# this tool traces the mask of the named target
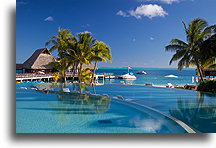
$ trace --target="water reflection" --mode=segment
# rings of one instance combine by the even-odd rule
[[[94,86],[91,86],[83,84],[79,85],[80,84],[70,84],[56,83],[48,84],[35,84],[32,87],[36,88],[38,92],[44,93],[50,95],[55,95],[57,100],[55,101],[47,101],[48,107],[38,108],[36,109],[47,111],[52,114],[54,115],[57,125],[61,127],[62,126],[70,125],[72,120],[73,124],[84,124],[91,121],[92,116],[88,116],[91,115],[98,114],[102,114],[108,110],[110,106],[111,97],[110,99],[110,97],[106,95],[101,96],[103,95],[90,94],[90,92],[91,88],[94,92],[96,92]],[[70,92],[65,92],[66,87],[69,91]]]
[[[207,104],[209,103],[205,102],[205,96],[202,92],[198,92],[196,102],[184,101],[180,98],[178,98],[177,105],[177,107],[170,109],[169,112],[172,116],[184,122],[190,126],[195,129],[199,129],[200,132],[211,133],[215,133],[216,131],[216,114],[215,110],[216,108],[215,103]]]
[[[96,114],[94,113],[100,114],[106,112],[109,108],[110,103],[111,99],[108,95],[104,95],[90,94],[90,89],[92,89],[94,93],[96,91],[94,87],[95,86],[92,86],[84,84],[75,84],[69,85],[61,83],[56,84],[52,83],[54,84],[38,84],[33,86],[40,92],[48,94],[55,94],[57,99],[57,104],[50,104],[57,112],[59,114]],[[68,91],[66,93],[65,90],[67,87]]]

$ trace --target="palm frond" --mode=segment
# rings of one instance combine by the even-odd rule
[[[173,51],[182,50],[186,48],[184,46],[176,45],[169,45],[165,47],[165,51]]]
[[[173,56],[169,63],[169,65],[173,64],[171,63],[177,61],[182,58],[184,58],[182,57],[186,54],[186,50],[177,50],[175,54]]]

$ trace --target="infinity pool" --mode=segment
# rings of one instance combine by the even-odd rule
[[[215,132],[215,95],[192,91],[181,90],[131,85],[104,85],[92,87],[77,87],[76,85],[68,84],[64,86],[56,85],[46,83],[44,84],[17,84],[16,101],[16,132],[19,133],[183,133],[196,131],[199,132]],[[63,87],[69,89],[70,93],[66,93],[61,91]],[[73,90],[82,92],[82,96]],[[176,120],[180,120],[183,124],[179,124]]]

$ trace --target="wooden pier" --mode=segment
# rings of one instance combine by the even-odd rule
[[[31,81],[29,82],[34,81],[40,81],[49,82],[54,81],[54,76],[51,74],[44,74],[28,73],[16,73],[16,82],[24,82]],[[66,79],[68,80],[72,80],[73,74],[72,72],[67,72],[66,75]],[[101,79],[103,80],[103,84],[104,82],[105,76],[103,75],[95,75],[95,79],[97,80]],[[77,72],[74,76],[74,79],[77,80],[78,80],[78,76]]]
[[[48,81],[53,81],[53,76],[50,74],[37,74],[27,73],[23,73],[21,74],[16,74],[16,80],[17,82],[30,81],[45,81],[50,82]]]

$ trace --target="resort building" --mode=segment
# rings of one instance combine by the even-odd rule
[[[50,61],[51,62],[55,62],[56,61],[56,57],[52,56],[53,55],[49,52],[48,48],[41,48],[43,49],[38,49],[22,64],[16,64],[16,70],[18,70],[22,73],[48,73],[56,71],[53,67],[49,66]],[[88,68],[92,69],[95,67],[92,64],[86,65],[84,63],[83,68]],[[73,71],[71,68],[69,71]]]
[[[53,68],[47,64],[51,63],[49,62],[54,62],[55,60],[53,56],[51,54],[47,48],[41,48],[43,49],[38,49],[33,53],[31,57],[30,57],[22,64],[16,64],[16,70],[21,70],[25,73],[29,73],[42,72],[47,73],[52,72]]]

